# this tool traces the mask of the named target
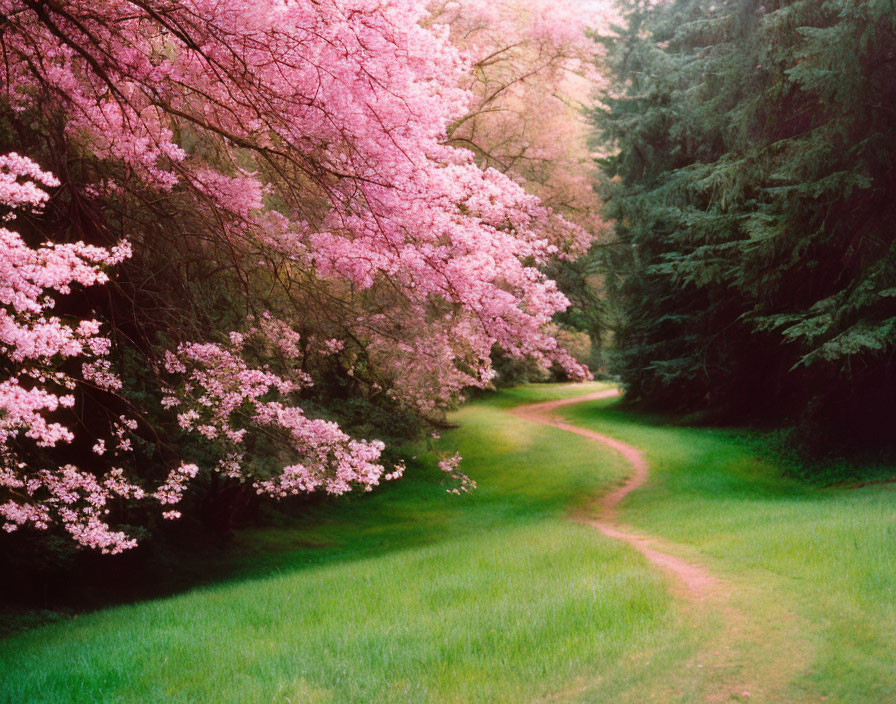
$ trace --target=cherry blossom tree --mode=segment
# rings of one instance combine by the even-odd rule
[[[495,167],[481,167],[453,136],[474,99],[464,80],[472,66],[420,2],[353,0],[0,0],[0,137],[10,151],[26,152],[56,177],[22,156],[3,156],[0,202],[10,213],[30,209],[27,237],[0,229],[0,511],[5,527],[63,525],[80,544],[116,553],[134,542],[109,524],[111,502],[160,502],[168,519],[201,472],[216,471],[273,497],[320,490],[338,494],[400,475],[402,468],[381,463],[382,442],[353,439],[333,420],[309,417],[304,409],[322,369],[350,381],[353,394],[380,397],[423,418],[436,418],[465,387],[488,384],[492,349],[563,367],[574,378],[588,374],[557,343],[546,327],[568,301],[538,268],[552,257],[584,246],[585,234]],[[170,447],[156,427],[165,417],[216,461],[210,468],[192,460],[189,446]],[[105,289],[91,300],[97,311],[75,310],[69,321],[49,312],[74,289]],[[92,433],[86,466],[62,462],[49,449],[75,441],[77,432]],[[115,366],[137,356],[151,379],[138,394]],[[103,432],[74,420],[93,404],[103,404]],[[467,487],[453,457],[442,466]],[[133,458],[135,445],[151,460]]]
[[[579,239],[568,240],[576,254],[585,248],[604,227],[597,215],[599,203],[591,185],[595,173],[584,109],[602,78],[595,68],[603,47],[591,38],[594,31],[602,31],[615,20],[610,3],[554,2],[547,0],[432,0],[430,22],[449,27],[451,40],[467,57],[472,68],[462,76],[462,86],[474,96],[467,112],[448,127],[449,143],[472,149],[480,164],[508,174],[545,203],[583,228]]]
[[[10,497],[0,504],[0,517],[8,531],[27,524],[43,529],[54,519],[60,520],[79,543],[112,551],[133,545],[123,533],[109,530],[102,516],[110,495],[127,496],[140,489],[121,479],[121,471],[112,472],[104,482],[70,464],[46,467],[28,466],[16,452],[16,446],[26,439],[42,449],[73,441],[72,429],[47,417],[55,411],[75,405],[74,390],[79,379],[66,372],[62,363],[73,358],[82,361],[80,380],[111,388],[120,387],[120,382],[105,359],[111,341],[101,335],[98,320],[66,321],[52,314],[54,306],[53,292],[66,294],[72,285],[91,286],[106,281],[105,267],[117,264],[130,254],[126,244],[109,250],[82,244],[48,244],[31,249],[16,232],[0,226],[0,428],[0,488]],[[49,198],[43,187],[59,186],[58,180],[25,157],[12,153],[0,157],[0,206],[6,210],[5,222],[15,220],[17,210],[39,210]]]
[[[494,168],[509,176],[559,214],[579,227],[579,237],[565,239],[566,246],[544,269],[571,301],[570,309],[557,319],[554,335],[579,359],[598,364],[606,330],[601,282],[595,260],[598,248],[586,251],[593,242],[609,240],[609,228],[599,215],[601,204],[593,187],[597,174],[586,110],[603,81],[599,68],[604,48],[594,37],[605,33],[618,21],[611,2],[524,0],[431,0],[432,22],[449,27],[452,42],[467,56],[473,69],[462,76],[462,85],[473,97],[467,113],[448,126],[449,143],[472,149],[480,166]],[[545,375],[525,362],[505,359],[500,363],[504,381]]]

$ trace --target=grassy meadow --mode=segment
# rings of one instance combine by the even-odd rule
[[[807,473],[789,453],[776,455],[765,434],[702,428],[682,428],[625,412],[613,400],[563,408],[559,414],[577,424],[618,438],[644,450],[652,468],[651,484],[628,497],[623,518],[643,532],[686,546],[683,555],[698,555],[701,562],[737,586],[732,599],[739,623],[739,642],[725,644],[735,648],[741,669],[772,662],[770,678],[775,667],[789,670],[790,681],[777,693],[785,701],[896,702],[896,482],[862,483],[853,480],[831,488],[813,486],[793,478]],[[861,468],[840,467],[841,476],[861,475]],[[883,474],[878,466],[871,474]]]
[[[544,699],[576,683],[614,678],[622,688],[633,673],[620,662],[647,649],[661,649],[677,627],[664,580],[637,554],[565,518],[567,507],[619,480],[627,469],[613,454],[555,429],[527,424],[499,410],[510,405],[570,391],[562,388],[515,391],[464,407],[455,417],[461,428],[444,434],[441,444],[465,455],[465,470],[480,483],[477,492],[460,497],[447,494],[433,459],[412,464],[405,478],[377,494],[339,505],[319,507],[301,523],[244,532],[238,539],[248,555],[243,570],[232,579],[172,597],[91,613],[11,637],[0,643],[0,702],[39,702],[517,702]]]
[[[783,476],[789,465],[762,458],[759,436],[668,426],[622,412],[613,399],[565,408],[561,414],[582,425],[618,437],[645,450],[654,470],[650,484],[625,500],[620,517],[643,531],[675,542],[684,556],[701,561],[734,588],[722,610],[673,597],[670,580],[631,548],[568,519],[570,512],[621,481],[628,469],[612,451],[558,429],[530,423],[502,412],[513,405],[591,392],[600,385],[524,386],[467,404],[453,416],[459,427],[442,435],[441,448],[464,455],[464,469],[480,486],[473,494],[448,495],[432,456],[413,461],[405,478],[373,495],[312,507],[302,519],[243,532],[236,538],[241,567],[230,577],[171,597],[95,611],[0,640],[0,702],[184,702],[435,703],[783,701],[867,702],[896,700],[896,559],[896,484],[834,490],[811,487]]]

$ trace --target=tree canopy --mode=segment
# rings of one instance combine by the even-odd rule
[[[459,136],[472,126],[520,80],[493,94],[493,79],[477,84],[489,44],[478,39],[465,49],[455,25],[465,17],[448,5],[431,11],[415,0],[351,1],[0,0],[0,203],[8,225],[0,231],[0,517],[5,528],[62,526],[80,544],[115,553],[135,544],[127,525],[151,526],[159,503],[164,518],[175,519],[184,495],[225,485],[279,497],[319,490],[337,494],[399,476],[403,469],[372,436],[406,437],[438,418],[464,388],[489,384],[494,350],[583,378],[589,372],[556,342],[548,323],[569,301],[540,269],[549,259],[587,248],[589,233],[526,189],[526,179],[480,162]],[[590,63],[581,25],[543,13],[508,15],[518,28],[517,62],[534,61],[533,75]],[[454,457],[442,467],[466,487]],[[502,153],[492,136],[476,143],[490,153]]]

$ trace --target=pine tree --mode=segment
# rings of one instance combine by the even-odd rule
[[[609,268],[617,274],[610,291],[624,315],[618,341],[619,370],[633,394],[655,405],[745,413],[759,417],[794,415],[816,427],[881,429],[867,419],[892,420],[896,385],[892,368],[896,336],[894,223],[896,219],[893,116],[896,104],[896,7],[891,0],[857,2],[781,0],[777,2],[683,0],[657,9],[630,6],[628,27],[610,42],[613,86],[594,116],[600,138],[617,148],[603,163],[609,215],[614,218],[620,246]]]

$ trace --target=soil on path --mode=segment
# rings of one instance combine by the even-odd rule
[[[618,396],[619,390],[608,389],[576,397],[515,407],[510,413],[525,420],[554,427],[600,443],[622,455],[634,469],[624,484],[597,499],[590,509],[578,511],[572,518],[596,529],[606,536],[623,541],[638,551],[648,560],[672,577],[675,591],[690,607],[684,611],[697,623],[710,624],[711,637],[683,667],[669,674],[663,690],[647,692],[637,689],[618,701],[648,702],[699,701],[710,703],[737,702],[766,703],[818,701],[795,693],[793,684],[811,662],[810,647],[795,647],[803,630],[798,618],[783,604],[769,606],[767,600],[754,598],[755,587],[733,584],[715,575],[703,565],[679,556],[689,552],[689,548],[654,536],[647,536],[619,522],[617,507],[627,495],[646,484],[649,478],[649,466],[641,451],[614,438],[573,425],[553,415],[554,410],[565,406]],[[558,698],[578,697],[576,692],[564,692]]]
[[[577,397],[526,405],[512,409],[511,413],[530,421],[552,426],[598,442],[618,452],[627,460],[634,470],[623,485],[598,499],[596,505],[597,515],[577,515],[576,519],[593,527],[609,537],[624,541],[640,552],[651,562],[672,575],[676,580],[685,596],[698,599],[716,594],[723,585],[722,581],[715,577],[703,566],[689,562],[663,550],[661,540],[640,534],[617,522],[617,507],[626,496],[646,483],[649,476],[648,464],[640,450],[616,439],[565,422],[553,415],[554,411],[560,407],[618,396],[619,390],[608,389]]]

